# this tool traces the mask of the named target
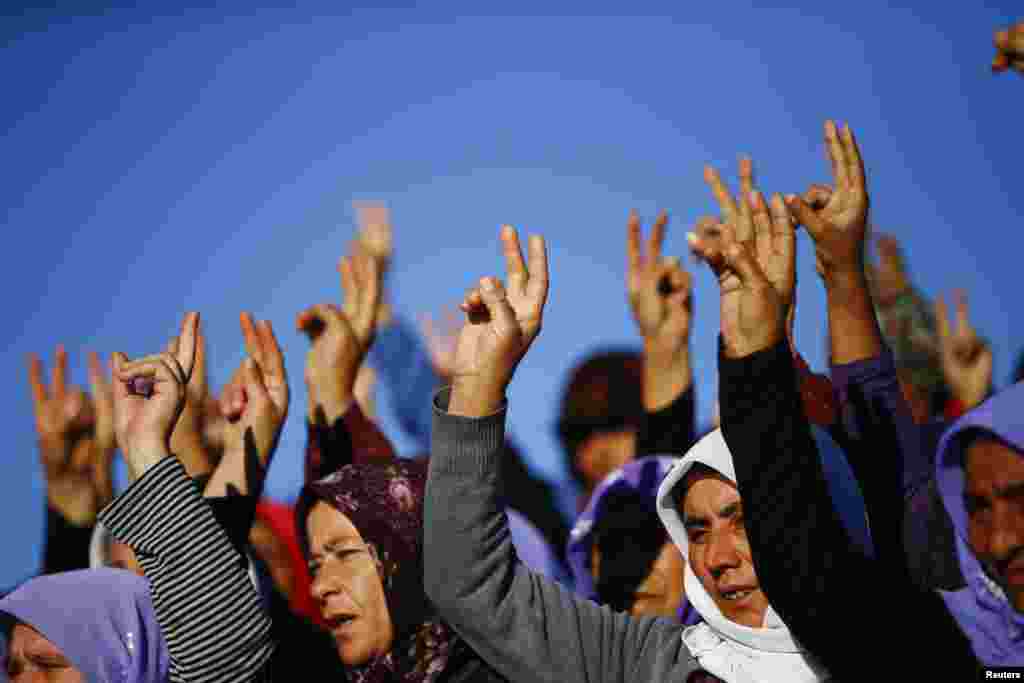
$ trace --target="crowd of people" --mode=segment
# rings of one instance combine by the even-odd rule
[[[552,485],[532,473],[514,436],[506,433],[507,387],[541,330],[550,279],[545,239],[500,229],[506,278],[483,277],[464,295],[459,318],[416,326],[388,305],[385,285],[394,239],[386,206],[357,204],[359,234],[339,263],[342,304],[318,304],[299,313],[295,325],[307,335],[305,482],[294,504],[271,501],[261,493],[288,411],[291,385],[271,322],[240,314],[245,359],[216,399],[210,393],[200,315],[188,312],[167,347],[143,358],[89,356],[89,391],[67,384],[67,354],[58,346],[48,382],[38,356],[29,359],[28,376],[47,487],[47,529],[41,574],[0,595],[1,680],[53,682],[269,681],[289,678],[407,683],[490,681],[718,681],[728,683],[878,680],[983,680],[1024,662],[1024,360],[1009,388],[993,387],[991,347],[972,327],[965,295],[957,294],[952,311],[914,286],[895,237],[870,234],[870,191],[861,148],[850,126],[827,121],[823,133],[833,179],[795,194],[762,193],[749,158],[741,161],[737,193],[709,166],[704,174],[721,213],[700,220],[687,238],[690,249],[718,277],[720,313],[719,404],[713,424],[697,425],[689,341],[692,324],[691,275],[662,249],[668,218],[660,214],[645,238],[639,215],[629,215],[625,242],[628,300],[642,341],[641,350],[601,348],[569,372],[557,424],[568,470],[582,491],[572,524],[559,513]],[[793,345],[797,230],[812,240],[826,301],[830,372],[814,373]],[[400,458],[378,423],[372,388],[381,381],[394,389],[398,423],[421,444],[422,455]],[[1024,70],[1024,23],[997,33],[993,71]],[[115,495],[111,467],[118,452],[127,465],[131,484]]]

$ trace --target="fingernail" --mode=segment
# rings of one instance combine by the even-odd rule
[[[485,291],[493,291],[495,288],[495,284],[492,278],[484,278],[481,283],[482,287]]]

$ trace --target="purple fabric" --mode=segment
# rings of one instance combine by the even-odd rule
[[[964,441],[961,437],[967,430],[981,430],[997,437],[1015,449],[1024,458],[1024,383],[1018,383],[994,396],[956,421],[940,440],[935,469],[939,493],[954,525],[959,563],[967,584],[966,588],[954,592],[939,591],[948,607],[971,642],[976,655],[983,664],[991,666],[1024,666],[1024,616],[1016,611],[985,573],[983,567],[970,548],[967,533],[967,515],[963,498],[965,486],[964,455]]]
[[[900,443],[900,454],[903,459],[903,485],[904,497],[908,498],[931,479],[932,473],[930,453],[923,447],[920,428],[915,424],[899,383],[895,365],[891,351],[885,348],[879,357],[831,367],[832,380],[840,401],[842,427],[851,437],[858,438],[866,416],[858,415],[850,398],[852,386],[856,386],[868,404],[874,405],[880,402],[893,421]]]
[[[309,557],[309,541],[306,530],[306,520],[313,506],[322,500],[349,518],[369,548],[382,581],[387,605],[395,630],[393,650],[361,666],[348,669],[348,679],[354,683],[429,683],[438,679],[451,661],[457,661],[464,653],[466,646],[452,629],[442,621],[426,597],[423,586],[423,507],[428,465],[426,460],[385,460],[349,464],[331,474],[305,486],[296,505],[296,514],[303,553]]]
[[[34,628],[57,646],[90,683],[161,683],[168,679],[169,661],[166,646],[156,621],[146,580],[128,571],[102,568],[51,574],[31,579],[0,601],[0,611]]]
[[[555,581],[563,582],[567,580],[563,569],[554,552],[542,535],[523,515],[511,508],[506,508],[509,525],[509,529],[518,558],[531,570]]]
[[[659,486],[667,473],[679,459],[674,457],[660,456],[649,456],[632,461],[606,477],[595,489],[586,507],[577,520],[571,532],[566,551],[576,593],[589,600],[598,601],[597,589],[590,568],[591,549],[593,544],[593,530],[604,512],[604,502],[611,492],[626,490],[648,496],[654,507]],[[687,625],[698,623],[701,618],[685,599],[678,616],[680,621]]]

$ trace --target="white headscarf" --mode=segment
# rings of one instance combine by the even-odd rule
[[[687,598],[704,619],[704,623],[686,628],[682,636],[684,643],[706,671],[729,683],[815,683],[829,680],[827,672],[796,641],[777,613],[769,605],[762,628],[751,628],[731,621],[722,614],[690,566],[688,551],[688,538],[680,515],[674,504],[672,490],[697,462],[714,470],[735,484],[736,480],[732,455],[719,428],[699,440],[668,474],[660,486],[657,496],[657,506],[659,517],[685,560],[684,584]]]

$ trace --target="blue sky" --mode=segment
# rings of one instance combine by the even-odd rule
[[[24,354],[40,352],[49,365],[56,342],[68,345],[75,381],[85,384],[85,351],[145,353],[163,345],[186,309],[203,312],[215,387],[223,383],[244,355],[236,319],[241,309],[272,320],[284,346],[293,394],[291,413],[268,483],[268,494],[289,500],[301,480],[304,338],[294,331],[294,315],[312,303],[338,298],[335,262],[353,234],[352,198],[379,198],[392,206],[397,242],[390,297],[399,313],[440,312],[480,275],[502,273],[497,227],[506,222],[547,236],[551,256],[552,288],[544,332],[518,372],[510,393],[510,422],[536,470],[552,478],[565,478],[552,427],[567,369],[596,345],[637,343],[625,298],[625,219],[631,207],[650,220],[660,208],[671,212],[668,251],[683,255],[687,225],[714,206],[700,175],[707,162],[734,178],[739,153],[753,155],[764,190],[791,192],[828,177],[820,130],[827,117],[853,124],[867,160],[875,224],[903,240],[915,281],[930,294],[966,288],[976,326],[995,343],[997,383],[1006,383],[1024,330],[1018,319],[1022,199],[1019,168],[1024,81],[1014,75],[991,76],[992,31],[1017,19],[1013,3],[917,3],[915,8],[803,2],[772,8],[741,1],[710,3],[517,3],[498,16],[478,2],[365,8],[329,3],[258,9],[238,2],[159,15],[145,9],[103,9],[76,18],[36,9],[3,18],[0,213],[11,260],[0,274],[8,313],[0,335],[0,369],[13,380],[0,399],[11,437],[0,479],[0,511],[10,531],[0,562],[0,586],[37,570],[43,534],[44,484],[35,448]],[[716,392],[717,289],[708,271],[696,270],[693,345],[700,417],[709,418]],[[823,297],[806,239],[801,237],[797,344],[817,369],[824,363]]]

